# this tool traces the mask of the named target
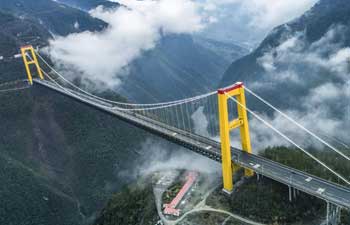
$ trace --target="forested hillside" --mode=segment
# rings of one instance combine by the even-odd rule
[[[79,224],[84,221],[88,221],[104,204],[112,192],[129,180],[117,176],[118,172],[126,169],[138,159],[139,153],[134,150],[140,147],[146,136],[143,132],[121,122],[116,119],[47,90],[36,86],[30,88],[16,92],[0,93],[0,115],[1,121],[0,131],[1,135],[0,148],[0,180],[1,184],[0,197],[2,203],[0,209],[0,224],[22,224],[26,220],[30,224]],[[27,78],[21,58],[14,58],[14,55],[19,53],[19,48],[24,45],[45,46],[51,36],[45,25],[38,23],[34,20],[20,19],[7,13],[0,12],[1,27],[0,32],[0,55],[4,57],[0,62],[0,79],[1,83]],[[118,99],[118,95],[113,94],[112,98]]]
[[[21,46],[32,45],[40,50],[42,54],[57,70],[88,91],[105,98],[124,102],[151,103],[174,100],[206,93],[238,81],[243,81],[284,109],[293,106],[293,112],[300,110],[296,117],[311,123],[313,129],[320,128],[306,114],[332,128],[332,135],[347,139],[350,123],[348,111],[343,109],[349,102],[348,83],[350,72],[348,67],[344,67],[344,59],[350,55],[350,5],[347,0],[321,0],[314,8],[298,19],[274,29],[255,51],[249,54],[248,50],[233,43],[227,43],[193,36],[191,32],[169,34],[161,27],[156,26],[154,48],[129,49],[134,57],[123,70],[127,75],[111,77],[120,79],[120,85],[112,89],[93,89],[84,82],[84,73],[72,65],[61,65],[50,56],[46,47],[56,39],[64,40],[70,35],[86,34],[88,46],[93,48],[92,54],[85,54],[84,48],[74,50],[83,50],[83,56],[94,64],[93,57],[99,57],[100,49],[112,54],[108,47],[116,42],[114,36],[107,36],[109,46],[103,46],[95,51],[95,41],[112,28],[112,24],[92,16],[89,11],[102,4],[111,13],[122,7],[119,3],[101,0],[0,0],[0,201],[0,225],[95,225],[155,224],[158,218],[155,207],[150,177],[140,178],[144,171],[144,165],[149,166],[151,157],[156,162],[164,162],[172,152],[180,148],[104,113],[37,85],[30,86],[24,81],[26,74],[22,60],[19,56]],[[226,209],[261,222],[274,222],[284,224],[301,220],[312,221],[316,215],[324,210],[324,205],[310,196],[302,195],[298,201],[291,204],[287,203],[286,187],[268,180],[257,182],[252,177],[239,192],[243,194],[225,200],[218,190],[209,201],[214,205],[219,202]],[[270,147],[262,153],[265,157],[336,182],[337,180],[295,149],[280,147]],[[311,148],[307,149],[336,168],[341,174],[348,174],[349,164],[328,153]],[[20,81],[26,90],[5,90],[7,82]],[[260,136],[255,136],[256,123],[250,119],[252,139],[262,142]],[[349,213],[342,212],[343,221],[349,220]],[[268,136],[268,145],[275,146],[272,136]],[[107,54],[106,61],[114,63],[114,57]],[[206,130],[206,121],[202,117],[199,123]],[[130,22],[127,18],[125,23],[115,23],[120,26],[128,26]],[[249,106],[256,104],[249,96]],[[50,70],[41,64],[45,72]],[[320,107],[325,101],[327,108]],[[136,177],[142,181],[135,184]],[[289,128],[284,123],[281,128]],[[93,76],[105,76],[100,73]],[[181,164],[185,159],[180,157]],[[161,143],[160,147],[154,143]]]
[[[190,35],[174,35],[163,37],[155,48],[145,53],[131,64],[129,74],[123,81],[121,88],[121,93],[130,99],[139,102],[151,102],[173,100],[189,97],[205,93],[209,91],[215,90],[218,85],[223,73],[228,65],[228,61],[222,56],[217,53],[213,50],[203,47],[194,41]],[[237,54],[244,55],[238,51],[232,50]]]
[[[120,6],[120,4],[116,2],[112,2],[107,0],[57,0],[67,5],[85,10],[90,10],[95,8],[98,6],[102,6],[110,8],[116,7]]]
[[[11,14],[26,21],[31,21],[38,24],[42,25],[47,31],[55,35],[67,35],[73,32],[80,32],[88,30],[93,31],[100,30],[104,29],[107,25],[106,23],[98,19],[92,17],[86,12],[71,7],[67,5],[61,4],[55,1],[47,0],[38,0],[34,1],[30,0],[21,0],[17,1],[7,0],[0,0],[0,11],[6,12]]]
[[[267,72],[261,62],[261,58],[268,52],[279,47],[282,43],[296,35],[303,35],[302,37],[305,42],[305,46],[294,46],[297,47],[294,51],[306,51],[308,46],[320,40],[322,40],[329,31],[337,26],[344,26],[344,29],[340,30],[334,30],[335,39],[330,41],[337,43],[337,47],[350,46],[349,29],[348,29],[350,22],[350,15],[349,13],[350,7],[347,0],[322,0],[314,6],[314,7],[299,18],[286,24],[280,26],[274,29],[262,42],[257,49],[250,54],[236,61],[234,61],[225,74],[220,85],[227,85],[236,80],[249,81],[261,81],[265,79]],[[321,48],[323,47],[326,55],[327,46],[318,46]],[[302,78],[307,79],[308,74],[302,74]],[[287,68],[279,68],[283,70]]]
[[[219,86],[225,86],[240,81],[245,82],[246,86],[281,110],[285,112],[304,126],[320,135],[336,145],[340,144],[332,138],[345,143],[350,143],[349,135],[344,131],[350,129],[350,119],[348,107],[350,101],[349,86],[350,69],[349,65],[350,51],[350,5],[348,0],[321,0],[302,16],[290,22],[277,27],[265,38],[257,49],[250,54],[238,60],[234,61],[226,72]],[[286,125],[284,120],[274,113],[264,104],[248,93],[247,98],[248,105],[251,109],[268,115],[269,122],[280,130],[289,135],[300,144],[307,146],[315,143],[315,139],[311,138],[307,133],[301,132],[291,124]],[[256,134],[255,140],[260,139],[260,146],[263,142],[265,147],[270,144],[281,144],[277,141],[273,141],[267,130],[259,126],[260,122],[252,123],[252,131]]]

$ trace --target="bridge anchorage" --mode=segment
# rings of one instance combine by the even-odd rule
[[[289,200],[296,198],[297,193],[303,192],[323,200],[327,203],[327,217],[325,224],[336,224],[338,220],[340,209],[350,210],[350,186],[339,185],[326,180],[253,154],[249,132],[248,113],[254,117],[327,170],[337,177],[346,184],[350,185],[349,181],[345,177],[338,173],[265,120],[246,106],[245,91],[255,97],[301,129],[309,134],[350,162],[349,157],[275,107],[241,83],[237,83],[229,87],[220,89],[218,91],[176,101],[150,104],[137,104],[113,101],[99,97],[75,85],[58,72],[31,46],[25,46],[21,51],[30,84],[37,84],[106,113],[110,114],[128,123],[213,160],[222,163],[223,187],[224,192],[230,194],[233,190],[233,176],[239,168],[244,168],[244,174],[249,177],[255,173],[259,176],[264,176],[289,187]],[[239,128],[241,140],[242,150],[231,146],[230,137],[230,131]],[[196,127],[194,115],[203,115],[210,120],[204,132]],[[39,79],[33,78],[29,65],[35,65]],[[238,118],[230,120],[232,116],[233,104],[236,106]],[[45,72],[40,66],[38,59],[50,69],[50,73]],[[219,136],[220,142],[216,141]]]

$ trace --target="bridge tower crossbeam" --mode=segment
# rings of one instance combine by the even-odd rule
[[[252,153],[247,113],[245,106],[246,106],[245,91],[244,93],[243,83],[239,82],[235,84],[226,88],[220,89],[218,91],[219,124],[220,126],[221,151],[222,157],[222,168],[224,192],[230,194],[233,190],[233,175],[240,167],[232,163],[231,152],[230,131],[239,127],[242,146],[243,151],[248,153]],[[240,104],[237,104],[238,118],[231,121],[229,121],[229,112],[228,101],[230,97],[235,97]],[[245,176],[251,176],[254,174],[252,170],[248,169],[245,169]]]

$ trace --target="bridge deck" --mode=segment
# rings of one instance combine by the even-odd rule
[[[248,154],[238,149],[232,148],[232,160],[240,166],[254,170],[257,173],[284,184],[314,196],[336,205],[340,207],[350,209],[350,188],[345,187],[325,180],[298,170],[294,169],[253,154]],[[34,79],[34,82],[55,91],[115,116],[120,119],[168,140],[198,153],[204,156],[219,162],[221,161],[220,144],[216,141],[175,128],[135,113],[116,110],[109,104],[71,90],[66,91],[48,82]]]

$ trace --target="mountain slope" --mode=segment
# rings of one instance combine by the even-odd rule
[[[103,6],[109,8],[116,7],[120,6],[120,4],[115,2],[113,2],[106,0],[59,0],[59,2],[69,5],[73,7],[80,8],[84,10],[90,10],[95,8],[98,6]]]
[[[0,155],[4,162],[0,165],[2,189],[0,197],[5,204],[1,205],[0,212],[5,213],[1,216],[3,224],[11,224],[17,217],[16,224],[20,224],[31,218],[39,218],[42,224],[56,224],[54,219],[58,217],[63,221],[85,221],[91,217],[102,207],[113,191],[117,190],[129,180],[124,177],[118,177],[119,172],[130,169],[137,162],[139,155],[138,151],[145,136],[143,132],[107,115],[42,88],[34,86],[33,88],[19,93],[1,94],[0,99],[2,109],[0,113],[0,118],[6,118],[0,129],[2,136],[0,146],[1,150]],[[10,209],[21,205],[27,208],[26,214],[22,215],[20,211]],[[46,216],[47,211],[56,211],[56,216]],[[38,210],[47,205],[47,210]],[[17,178],[9,180],[9,175]],[[31,224],[37,224],[34,219]],[[68,214],[67,207],[71,208]],[[43,192],[38,196],[37,192]],[[29,178],[31,182],[26,181]]]
[[[346,0],[321,0],[313,8],[297,19],[274,29],[260,45],[257,49],[250,54],[232,63],[225,73],[220,85],[222,87],[241,81],[245,82],[246,86],[265,98],[274,105],[283,110],[289,115],[307,128],[328,139],[334,137],[345,143],[350,143],[349,137],[344,130],[350,130],[350,117],[348,107],[350,100],[349,84],[350,70],[349,66],[350,52],[350,2]],[[288,135],[293,139],[306,146],[319,143],[304,132],[300,132],[299,129],[272,112],[269,108],[247,92],[248,106],[253,110],[268,114],[269,122]],[[252,119],[250,124],[252,128],[254,144],[256,148],[285,144],[278,135],[271,138],[271,132],[258,121]],[[335,141],[330,139],[333,144],[340,144]]]
[[[123,82],[121,93],[132,100],[140,102],[148,102],[163,101],[175,99],[179,99],[190,96],[207,92],[216,88],[220,79],[228,64],[225,58],[217,54],[213,51],[203,47],[195,43],[190,35],[172,35],[163,37],[159,44],[152,50],[144,53],[142,57],[134,61],[130,67],[130,73]]]
[[[304,36],[306,44],[310,44],[319,40],[335,25],[340,24],[346,27],[349,27],[350,21],[350,3],[346,0],[322,0],[315,5],[312,9],[296,20],[284,25],[282,25],[274,29],[255,51],[248,55],[232,63],[226,72],[222,80],[221,85],[222,86],[228,85],[237,80],[249,81],[262,78],[263,77],[264,69],[262,65],[258,61],[259,58],[264,56],[264,54],[272,49],[277,48],[282,43],[292,36],[297,34],[299,32],[305,32]],[[349,30],[345,30],[343,35],[345,37],[341,44],[343,46],[350,46]]]
[[[144,153],[141,147],[146,138],[153,137],[118,120],[42,88],[35,86],[19,93],[15,92],[0,94],[0,118],[4,118],[1,127],[0,158],[4,161],[0,168],[0,180],[3,184],[0,197],[4,203],[0,206],[1,224],[20,224],[27,220],[29,224],[59,224],[78,224],[93,219],[97,211],[101,209],[110,195],[130,180],[132,176],[118,176],[125,171],[133,171],[135,165],[139,165]],[[177,92],[184,88],[186,96],[201,92],[215,86],[228,62],[223,60],[213,52],[196,45],[188,35],[183,37],[170,37],[164,41],[158,49],[149,53],[152,57],[145,56],[139,63],[136,71],[141,71],[142,76],[136,77],[149,85],[146,93],[150,93],[156,88],[170,87],[174,80],[181,86],[167,95],[162,94],[165,90],[161,89],[156,99],[178,98]],[[64,19],[65,12],[85,16],[79,10],[53,3],[47,4],[43,1],[20,1],[16,4],[9,1],[0,0],[1,9],[6,9],[11,15],[0,12],[0,20],[12,25],[0,27],[1,55],[7,59],[0,61],[0,82],[26,78],[22,58],[14,59],[13,55],[18,53],[20,46],[27,44],[44,47],[52,36],[50,32],[53,25],[54,32],[63,35],[72,31],[71,26],[75,17]],[[52,6],[53,10],[43,17],[43,11],[35,17],[29,15],[36,3],[40,8]],[[152,79],[156,79],[159,74],[165,71],[169,79],[158,85],[152,85]],[[92,30],[98,29],[88,17],[80,17],[86,21],[86,29]],[[13,207],[20,205],[26,208],[24,215]],[[181,81],[189,74],[195,74],[185,82]],[[109,97],[120,99],[119,95],[109,93]],[[164,65],[165,69],[152,74]],[[40,23],[41,18],[48,23]],[[151,61],[154,65],[149,65],[147,60]],[[143,98],[140,94],[134,98]],[[151,79],[147,77],[151,73]],[[22,16],[20,20],[17,16]]]
[[[199,45],[215,52],[222,57],[224,57],[226,60],[231,62],[240,58],[248,54],[249,50],[243,47],[236,44],[216,40],[212,39],[204,38],[199,36],[195,36],[194,38],[194,42]]]
[[[46,29],[54,34],[62,35],[66,35],[73,32],[81,32],[87,30],[93,31],[98,30],[102,30],[107,24],[101,20],[91,17],[88,13],[51,0],[38,0],[34,1],[30,0],[20,0],[16,1],[8,0],[0,0],[0,10],[11,14],[23,19],[27,20],[31,20],[44,26]]]
[[[129,177],[120,177],[118,174],[133,167],[134,163],[139,165],[141,143],[148,137],[145,133],[112,117],[66,98],[40,87],[34,85],[32,88],[16,92],[0,93],[0,116],[1,120],[0,133],[0,180],[2,184],[0,188],[0,198],[2,202],[0,209],[0,224],[18,224],[39,225],[64,224],[71,225],[80,224],[94,218],[95,213],[100,210],[112,193],[117,190],[128,181]],[[44,46],[51,36],[44,26],[39,24],[32,20],[19,19],[11,15],[0,12],[0,21],[4,26],[0,26],[0,55],[4,57],[0,62],[0,83],[27,78],[21,58],[14,58],[13,55],[18,53],[21,45],[32,44],[36,46]],[[122,98],[114,94],[113,98],[118,99]]]
[[[24,71],[21,59],[14,59],[14,55],[19,53],[19,50],[22,45],[32,44],[36,46],[43,46],[47,44],[47,39],[51,38],[50,34],[45,28],[38,24],[32,21],[19,19],[8,13],[4,13],[0,11],[0,24],[3,26],[0,26],[0,54],[3,58],[3,60],[0,60],[0,69],[1,73],[0,78],[0,82],[16,79],[18,74]],[[22,75],[21,78],[25,78]]]

